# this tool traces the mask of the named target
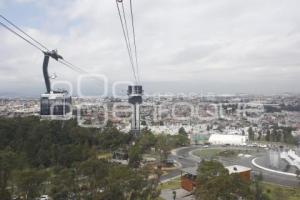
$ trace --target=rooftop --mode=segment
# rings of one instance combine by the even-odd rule
[[[244,166],[237,165],[233,165],[231,166],[224,167],[229,171],[229,174],[235,173],[239,173],[247,171],[249,171],[252,169]]]
[[[252,169],[244,166],[238,165],[233,165],[231,166],[224,167],[229,171],[229,174],[236,173],[240,173],[242,172],[249,171]],[[182,172],[190,174],[196,176],[197,174],[197,168],[199,167],[187,167],[189,168],[184,168],[181,170]]]
[[[187,167],[189,168],[184,168],[180,171],[190,174],[191,174],[195,176],[197,175],[197,168],[199,167]]]

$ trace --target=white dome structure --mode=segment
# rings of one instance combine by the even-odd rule
[[[209,141],[211,144],[220,145],[226,144],[235,145],[246,145],[247,140],[248,142],[248,137],[246,136],[241,135],[219,134],[212,134],[209,139]]]

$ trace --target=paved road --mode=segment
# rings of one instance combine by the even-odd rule
[[[192,146],[190,147],[185,147],[174,150],[174,154],[169,155],[169,159],[172,159],[181,164],[181,167],[178,169],[171,172],[167,174],[162,176],[160,180],[162,182],[164,182],[170,179],[178,176],[181,174],[181,170],[179,170],[183,168],[197,166],[197,161],[191,158],[190,157],[188,153],[193,150],[198,148],[200,147],[196,147]]]
[[[222,160],[222,161],[225,166],[237,164],[237,165],[241,165],[252,168],[253,172],[258,174],[260,171],[262,174],[265,182],[266,181],[267,182],[279,184],[285,186],[299,187],[299,180],[295,177],[288,176],[270,172],[260,169],[252,165],[251,161],[253,157],[249,158],[241,157],[242,158],[230,159]],[[170,179],[180,175],[181,171],[179,170],[182,168],[197,166],[198,163],[200,159],[197,160],[189,155],[189,151],[190,152],[196,149],[200,149],[203,147],[199,146],[191,146],[189,147],[185,147],[174,150],[173,149],[173,154],[170,155],[169,158],[174,160],[180,163],[181,164],[181,168],[173,171],[172,172],[161,177],[161,181],[165,182],[166,181]],[[224,147],[211,147],[214,148],[226,148]]]

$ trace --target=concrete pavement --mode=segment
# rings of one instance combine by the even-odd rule
[[[176,191],[176,196],[175,200],[193,200],[195,199],[194,196],[190,194],[190,193],[183,189],[180,189],[174,190],[167,189],[162,191],[160,197],[166,200],[174,200],[174,198],[173,191]]]

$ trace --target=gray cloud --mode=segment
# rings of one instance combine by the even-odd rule
[[[300,72],[300,14],[298,10],[300,2],[296,0],[283,1],[279,0],[215,0],[211,1],[179,0],[137,0],[134,4],[137,40],[142,78],[150,87],[152,83],[156,91],[173,90],[163,84],[159,87],[154,86],[163,82],[176,83],[183,86],[174,88],[186,91],[237,92],[255,92],[258,87],[262,93],[270,93],[286,91],[295,91],[294,85],[299,85],[300,81],[297,77]],[[15,3],[24,5],[31,9],[37,7],[44,11],[43,21],[39,27],[24,22],[19,24],[48,46],[59,50],[66,58],[87,70],[93,73],[101,73],[106,75],[110,81],[132,80],[129,62],[114,1],[108,0],[74,0],[61,1],[15,0]],[[27,85],[33,85],[43,91],[44,87],[41,72],[42,56],[36,51],[1,28],[0,33],[1,40],[0,51],[0,85],[10,85],[9,89],[21,90],[23,80],[27,78]],[[52,61],[50,70],[57,73],[60,79],[75,82],[77,77],[75,73]],[[15,19],[20,14],[12,7],[2,2],[0,9],[6,9]],[[0,91],[6,92],[7,87],[1,86]],[[35,10],[32,10],[32,15],[36,20]]]

